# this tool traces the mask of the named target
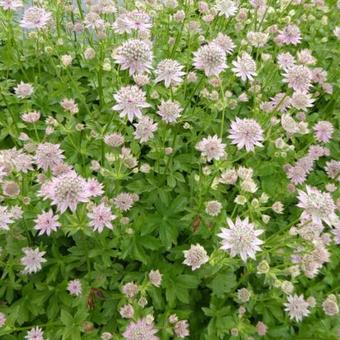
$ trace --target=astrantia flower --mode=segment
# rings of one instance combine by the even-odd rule
[[[36,220],[34,221],[36,224],[34,228],[39,231],[39,235],[46,234],[49,236],[53,231],[58,231],[56,230],[60,227],[60,223],[58,221],[58,216],[53,214],[52,210],[47,211],[49,212],[44,212],[38,215]]]
[[[323,301],[322,305],[323,311],[324,311],[326,315],[333,316],[338,314],[339,312],[339,307],[337,301],[337,299],[335,295],[331,294]]]
[[[191,267],[193,271],[201,267],[201,266],[209,261],[209,255],[208,257],[206,250],[199,244],[195,244],[197,245],[191,245],[190,249],[188,250],[183,251],[185,260],[184,259],[183,264],[185,264]]]
[[[177,337],[182,338],[184,338],[190,335],[189,329],[189,325],[187,320],[181,320],[177,322],[176,323],[174,327],[174,331]]]
[[[24,122],[29,123],[33,123],[37,122],[40,118],[41,115],[40,112],[36,111],[32,111],[32,112],[23,113],[21,116],[21,118]]]
[[[147,32],[151,29],[152,25],[151,19],[150,15],[146,12],[139,9],[137,9],[130,12],[126,13],[127,23],[128,21],[128,26],[130,30],[137,30],[141,32]]]
[[[139,289],[138,285],[137,285],[133,282],[129,282],[123,285],[122,290],[123,294],[130,298],[132,298],[137,295]]]
[[[93,11],[89,11],[85,16],[84,23],[87,28],[98,29],[99,29],[103,28],[104,24],[104,20],[99,16],[99,14]]]
[[[284,82],[288,84],[288,86],[296,91],[304,92],[308,92],[308,91],[311,86],[312,77],[312,73],[309,68],[303,65],[299,65],[295,66],[295,65],[286,70],[283,81]]]
[[[174,123],[180,117],[180,113],[181,113],[183,109],[177,101],[168,100],[166,101],[162,100],[160,105],[158,107],[158,112],[157,110],[158,115],[162,118],[162,120],[168,123]]]
[[[231,17],[235,15],[237,11],[237,6],[234,0],[216,0],[215,4],[215,8],[218,12],[220,16],[224,16],[227,18]]]
[[[152,25],[150,16],[145,11],[139,10],[134,10],[130,12],[123,12],[119,14],[116,20],[112,26],[113,26],[115,32],[120,34],[125,33],[130,33],[134,30],[138,30],[140,32],[147,32],[151,29]]]
[[[246,262],[249,257],[255,260],[255,253],[261,250],[260,246],[264,242],[257,237],[262,234],[265,230],[256,230],[254,224],[250,223],[247,216],[243,221],[238,216],[234,224],[231,219],[227,217],[227,222],[229,226],[229,229],[223,227],[218,235],[222,239],[220,248],[224,250],[229,252],[231,257],[238,255]]]
[[[334,127],[333,126],[330,122],[326,121],[319,121],[313,128],[315,132],[314,135],[317,141],[325,143],[329,142],[331,138],[334,131]]]
[[[155,71],[156,75],[155,83],[163,81],[166,87],[172,86],[176,86],[182,82],[183,81],[182,76],[186,73],[182,71],[183,67],[183,65],[182,65],[175,60],[167,59],[163,59],[158,65]]]
[[[79,112],[79,109],[77,104],[74,99],[72,99],[64,98],[60,103],[64,110],[69,111],[69,112],[74,114]]]
[[[136,322],[132,321],[129,323],[125,331],[122,335],[123,335],[124,339],[129,340],[157,340],[160,338],[159,337],[155,335],[158,331],[154,327],[154,323],[146,318],[142,318],[144,319],[137,320]]]
[[[132,305],[131,304],[127,304],[123,306],[122,306],[119,311],[120,315],[124,318],[129,319],[133,318],[134,314],[134,309]]]
[[[18,9],[19,8],[23,7],[23,4],[21,0],[4,0],[0,1],[0,7],[1,7],[5,10],[14,10],[14,11]]]
[[[300,30],[297,25],[289,24],[291,25],[287,25],[282,31],[280,31],[278,36],[277,37],[278,42],[284,44],[290,44],[297,45],[301,40],[301,35]]]
[[[313,102],[316,100],[312,98],[311,94],[298,91],[297,91],[293,93],[293,94],[290,101],[291,106],[299,110],[307,111],[308,108],[313,107]]]
[[[76,279],[69,281],[67,287],[68,292],[69,290],[70,295],[79,296],[82,294],[82,286],[80,280]]]
[[[138,87],[139,86],[126,86],[121,88],[114,96],[114,98],[117,102],[117,104],[113,106],[113,110],[120,112],[120,117],[124,117],[127,116],[129,121],[133,121],[134,117],[141,118],[142,116],[142,109],[151,106],[146,101],[146,97],[145,92]]]
[[[196,68],[200,70],[204,70],[206,77],[214,76],[218,76],[223,70],[227,68],[226,61],[226,54],[223,49],[216,44],[211,43],[200,47],[198,51],[194,52],[194,60],[193,64]]]
[[[217,216],[220,212],[222,208],[222,204],[219,201],[213,200],[205,203],[205,210],[208,215],[213,216]]]
[[[45,171],[46,171],[63,162],[64,156],[59,144],[45,143],[43,143],[38,145],[35,155],[34,159],[39,169],[40,168],[41,168]]]
[[[28,274],[36,273],[36,272],[40,271],[42,267],[42,263],[46,262],[46,259],[42,257],[46,254],[45,253],[44,251],[40,252],[38,247],[37,249],[30,248],[25,248],[23,249],[24,255],[21,259],[21,263],[24,267],[23,273]]]
[[[320,225],[323,221],[329,225],[333,225],[337,218],[335,211],[336,207],[333,200],[331,195],[329,193],[323,192],[315,188],[306,185],[306,191],[298,190],[298,195],[299,203],[296,205],[304,210],[301,216],[301,218],[308,220],[312,219],[311,220],[315,223]]]
[[[44,340],[43,334],[44,336],[44,334],[42,329],[38,327],[35,327],[28,331],[25,337],[26,340]]]
[[[237,57],[237,60],[234,60],[232,63],[234,67],[232,70],[236,75],[236,76],[240,78],[244,81],[249,80],[253,80],[253,77],[256,76],[256,64],[254,60],[252,58],[247,52],[243,52],[242,55]]]
[[[238,149],[244,148],[248,151],[254,151],[256,145],[257,146],[261,147],[263,146],[261,142],[264,140],[263,135],[263,131],[261,127],[255,120],[251,119],[242,119],[236,118],[236,120],[231,123],[230,134],[228,138],[232,139],[232,144],[236,144]]]
[[[303,49],[297,53],[297,58],[298,62],[304,65],[313,65],[316,63],[316,59],[312,56],[312,51],[311,51],[308,49]]]
[[[277,57],[277,62],[280,68],[286,71],[290,68],[294,66],[295,66],[295,58],[288,52],[284,53],[279,53]]]
[[[111,133],[113,134],[106,135],[104,138],[104,143],[112,147],[117,147],[121,146],[124,142],[124,137],[122,134],[118,133]]]
[[[17,197],[20,193],[20,189],[18,185],[15,181],[5,181],[2,186],[4,196],[13,197],[11,198]]]
[[[224,149],[226,145],[222,143],[222,139],[220,138],[216,135],[212,136],[208,136],[207,138],[203,138],[196,146],[196,149],[200,151],[204,157],[206,157],[207,161],[216,160],[218,160],[225,156],[225,151]]]
[[[137,73],[141,73],[148,72],[152,68],[152,64],[153,56],[151,49],[151,43],[136,39],[130,39],[122,44],[115,52],[113,56],[116,62],[121,65],[121,69],[124,70],[128,69],[130,75]]]
[[[138,123],[135,123],[134,125],[136,129],[134,133],[135,139],[139,140],[142,143],[146,142],[153,138],[154,134],[154,133],[157,129],[157,123],[153,123],[155,122],[150,118],[146,116],[144,116],[139,119]]]
[[[335,179],[339,181],[340,179],[340,161],[332,160],[328,162],[327,161],[325,169],[327,173],[327,174],[330,178]]]
[[[12,213],[8,210],[8,207],[4,206],[0,206],[0,230],[9,230],[9,225],[13,223],[14,221]]]
[[[96,178],[91,178],[87,180],[86,185],[86,191],[89,197],[98,197],[102,195],[104,193],[103,188],[103,184],[99,182]]]
[[[77,175],[74,171],[69,171],[69,172],[53,178],[49,181],[43,184],[40,191],[40,195],[45,199],[48,198],[52,200],[52,204],[57,206],[58,210],[62,213],[66,211],[68,207],[72,212],[76,211],[78,203],[83,202],[87,202],[89,197],[86,185],[86,181],[81,177]]]
[[[47,11],[43,8],[33,6],[26,9],[24,13],[23,17],[20,23],[20,26],[26,29],[40,29],[44,27],[48,24],[52,17],[52,13],[48,11]]]
[[[227,35],[220,32],[219,32],[216,38],[211,41],[212,44],[216,44],[217,45],[227,54],[231,54],[236,46],[231,38]]]
[[[149,281],[150,279],[151,284],[157,287],[160,287],[162,280],[162,274],[158,271],[160,270],[151,270],[148,275]]]
[[[123,192],[124,193],[121,193],[114,198],[114,204],[116,207],[117,208],[122,211],[127,211],[132,207],[135,200],[132,194]]]
[[[292,320],[294,319],[299,322],[300,321],[305,317],[309,315],[310,312],[309,307],[310,307],[307,301],[305,300],[304,299],[303,295],[297,296],[299,295],[294,295],[292,296],[288,296],[288,302],[284,304],[285,308],[285,311],[287,311],[289,316]]]
[[[260,32],[254,32],[252,31],[247,33],[247,39],[252,46],[257,47],[264,47],[267,42],[269,38],[269,34],[268,33]]]
[[[111,208],[102,203],[98,205],[91,208],[91,209],[87,215],[90,220],[90,226],[95,230],[93,231],[97,231],[100,233],[103,231],[104,227],[113,230],[112,221],[117,217],[111,213]]]
[[[4,313],[0,312],[0,328],[4,326],[6,322],[6,315]]]
[[[33,93],[34,89],[32,85],[28,83],[25,83],[21,81],[14,89],[15,94],[18,98],[22,99],[31,96]]]
[[[295,184],[301,184],[305,182],[307,176],[307,172],[303,167],[295,165],[295,166],[290,167],[287,172],[287,177]]]

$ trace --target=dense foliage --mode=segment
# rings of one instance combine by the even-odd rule
[[[339,114],[340,110],[340,3],[333,0],[218,0],[214,1],[174,0],[117,1],[109,0],[74,1],[68,0],[38,1],[0,0],[0,247],[0,339],[73,339],[206,339],[339,339],[340,335],[340,223],[337,213],[340,208]]]

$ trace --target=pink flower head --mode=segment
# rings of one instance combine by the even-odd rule
[[[312,77],[312,73],[309,68],[303,65],[299,65],[295,66],[295,65],[287,69],[285,75],[284,73],[284,78],[283,82],[287,83],[289,87],[295,90],[296,91],[304,92],[308,92],[308,91],[311,86]]]
[[[37,218],[35,221],[36,224],[34,228],[39,231],[39,235],[46,234],[49,236],[53,231],[58,231],[56,230],[60,227],[60,223],[58,221],[58,216],[53,214],[52,210],[47,211],[49,212],[44,212],[37,216]]]
[[[14,217],[10,210],[5,206],[0,206],[0,230],[9,230],[9,225],[13,223],[14,223]]]
[[[69,290],[70,295],[79,296],[82,294],[82,286],[80,280],[76,279],[69,281],[67,287],[68,292]]]
[[[116,99],[117,104],[113,106],[113,110],[120,112],[120,117],[124,117],[127,116],[129,121],[133,121],[134,117],[141,118],[142,116],[142,109],[151,106],[146,101],[146,97],[145,92],[138,87],[134,85],[135,86],[128,86],[122,87],[114,96],[115,101]]]
[[[76,211],[78,203],[83,202],[87,202],[89,198],[89,194],[87,190],[86,181],[81,177],[76,174],[75,171],[70,171],[66,173],[56,177],[52,177],[50,181],[45,182],[42,186],[40,191],[40,195],[45,199],[51,199],[53,205],[56,205],[58,210],[62,213],[66,211],[68,207],[72,212]]]
[[[145,72],[149,72],[152,66],[153,55],[151,49],[151,43],[142,40],[134,39],[130,39],[122,44],[114,53],[114,58],[116,62],[121,65],[121,69],[124,70],[128,69],[131,76],[136,73],[140,74]]]
[[[238,216],[235,223],[229,218],[227,218],[227,222],[229,226],[229,229],[223,227],[218,235],[222,240],[220,249],[230,252],[230,256],[233,257],[239,255],[245,263],[249,257],[255,260],[255,253],[260,250],[261,250],[259,246],[264,242],[257,237],[262,234],[265,230],[256,230],[254,224],[250,223],[247,216],[243,221]]]
[[[317,141],[325,143],[329,142],[331,138],[334,131],[334,127],[333,126],[330,122],[326,121],[319,121],[314,127],[314,131],[315,131],[314,135]]]
[[[89,197],[98,197],[102,195],[104,193],[103,188],[103,184],[99,182],[96,178],[91,178],[87,180],[86,186],[86,190],[88,194]]]
[[[298,190],[298,197],[299,203],[296,205],[304,210],[300,218],[307,220],[310,220],[318,225],[322,225],[322,221],[329,225],[334,225],[337,219],[335,212],[336,207],[333,200],[331,195],[326,192],[322,192],[314,187],[306,186],[306,191]]]
[[[42,329],[38,327],[35,327],[28,331],[25,337],[26,340],[44,340],[44,333]]]
[[[46,26],[50,21],[52,17],[52,13],[48,11],[47,12],[44,8],[38,7],[33,6],[26,9],[24,13],[23,17],[20,23],[20,26],[26,29],[40,29]]]
[[[154,134],[154,133],[157,129],[157,123],[153,123],[155,122],[150,118],[146,116],[144,116],[140,118],[138,122],[134,124],[134,125],[136,129],[134,133],[135,139],[139,140],[142,143],[146,142],[153,138]]]
[[[168,59],[164,59],[159,63],[155,72],[157,77],[156,76],[155,83],[159,82],[164,81],[165,87],[175,86],[181,83],[183,81],[182,77],[186,73],[182,71],[183,67],[181,64],[180,64],[175,60]]]
[[[299,27],[293,24],[289,24],[281,31],[280,31],[278,37],[277,35],[277,39],[279,43],[289,45],[289,44],[296,45],[300,43],[301,39],[301,35]]]
[[[21,263],[24,267],[23,273],[26,274],[30,274],[35,273],[41,270],[42,266],[42,263],[46,262],[46,259],[42,257],[46,254],[45,253],[44,251],[40,252],[38,247],[37,249],[30,248],[25,248],[23,249],[24,255],[21,259]]]
[[[226,55],[223,49],[216,44],[211,43],[200,47],[198,51],[194,52],[194,66],[198,69],[204,71],[207,77],[214,76],[218,76],[223,70],[227,68],[226,61]]]
[[[31,96],[33,93],[34,89],[32,85],[28,83],[25,83],[21,81],[14,89],[15,94],[18,98],[22,99]]]
[[[42,168],[45,172],[46,171],[53,168],[57,165],[63,162],[64,156],[59,144],[45,143],[43,143],[38,145],[34,159],[38,167],[38,168]]]
[[[39,120],[41,115],[40,112],[36,111],[32,111],[32,112],[23,113],[21,116],[21,118],[24,122],[29,123],[35,123]]]
[[[264,140],[263,135],[263,131],[261,127],[255,120],[251,119],[242,119],[236,118],[236,120],[231,123],[231,127],[229,131],[230,133],[229,138],[232,140],[232,144],[236,144],[238,149],[244,148],[248,151],[254,151],[256,145],[257,146],[261,147],[263,146],[261,142]]]
[[[218,160],[225,156],[225,151],[224,149],[226,145],[222,143],[222,139],[220,138],[216,135],[212,136],[208,136],[207,138],[203,138],[196,146],[196,149],[200,151],[204,157],[206,157],[207,161],[216,160]]]
[[[159,337],[155,335],[158,331],[154,327],[154,323],[146,318],[142,318],[144,319],[137,320],[136,322],[132,321],[129,323],[125,331],[122,335],[123,335],[124,339],[129,340],[157,340],[160,338]]]
[[[249,80],[253,80],[253,77],[257,75],[256,72],[256,64],[254,60],[252,58],[247,52],[243,52],[242,55],[237,57],[237,59],[232,62],[233,66],[232,70],[236,75],[236,76],[240,78],[244,81]]]
[[[104,227],[105,227],[112,230],[113,228],[112,224],[111,222],[117,217],[111,213],[111,208],[102,203],[98,205],[93,207],[87,215],[90,220],[90,226],[94,229],[92,230],[97,231],[100,233],[103,231]]]

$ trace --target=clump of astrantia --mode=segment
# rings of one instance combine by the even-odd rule
[[[221,239],[221,249],[229,252],[231,257],[235,257],[237,255],[241,257],[244,262],[249,258],[255,259],[256,252],[261,250],[260,246],[264,242],[257,237],[265,231],[261,229],[255,229],[255,225],[249,222],[248,216],[243,220],[239,217],[237,217],[235,223],[229,218],[227,218],[227,221],[229,228],[222,228],[220,233],[218,235]]]

